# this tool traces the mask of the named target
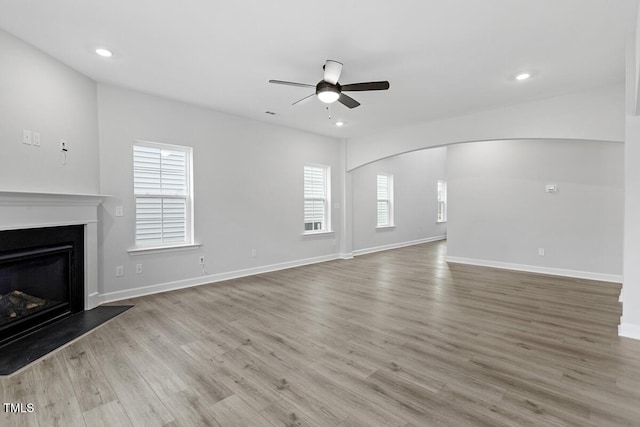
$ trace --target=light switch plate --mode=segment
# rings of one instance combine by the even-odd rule
[[[32,145],[35,147],[40,147],[41,145],[41,137],[40,133],[36,132],[33,132],[32,135]]]

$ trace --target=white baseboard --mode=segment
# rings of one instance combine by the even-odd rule
[[[99,292],[95,292],[88,295],[87,302],[87,304],[85,308],[87,310],[93,309],[101,304],[101,300]]]
[[[640,340],[640,325],[631,324],[622,322],[619,326],[618,331],[618,335],[624,337]]]
[[[228,280],[260,274],[264,273],[335,260],[341,257],[337,254],[304,259],[275,264],[252,268],[202,276],[176,281],[106,293],[100,295],[100,303],[106,303],[153,294],[197,286]]]
[[[340,259],[348,260],[349,259],[353,259],[354,255],[354,253],[352,252],[348,253],[340,253],[339,256]]]
[[[436,241],[442,240],[446,240],[446,235],[440,235],[442,236],[437,236],[409,241],[386,245],[368,248],[362,249],[358,249],[353,251],[353,255],[357,256],[377,252],[400,248],[415,245]]]
[[[551,275],[568,277],[609,282],[622,283],[623,279],[622,275],[617,275],[597,273],[555,268],[509,263],[486,260],[473,259],[460,257],[447,256],[445,261],[455,263],[466,264],[511,270]]]

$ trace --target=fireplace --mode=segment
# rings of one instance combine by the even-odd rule
[[[76,267],[80,266],[84,270],[75,270],[75,277],[76,285],[83,287],[83,300],[78,303],[82,306],[80,310],[90,310],[100,305],[101,301],[98,283],[98,209],[101,203],[107,196],[92,194],[48,193],[0,190],[0,236],[4,236],[4,231],[21,231],[33,229],[40,229],[63,228],[69,226],[77,226],[78,230],[84,229],[84,238],[78,243],[84,246],[77,246],[75,262]],[[2,237],[0,244],[0,254],[7,255],[8,249],[3,246],[9,239]],[[12,248],[19,251],[25,247]]]
[[[84,225],[79,225],[36,228],[0,231],[0,345],[30,333],[46,325],[84,309]]]

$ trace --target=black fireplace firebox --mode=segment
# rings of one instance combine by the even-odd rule
[[[32,332],[46,325],[84,309],[84,225],[73,226],[38,228],[0,231],[0,346]]]

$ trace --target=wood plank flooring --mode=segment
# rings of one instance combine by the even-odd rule
[[[445,263],[446,242],[436,242],[225,282],[134,299],[136,307],[84,337],[10,377],[0,378],[0,401],[35,404],[34,413],[0,413],[0,426],[342,426],[640,426],[640,342],[616,336],[621,309],[618,284],[554,277]]]

